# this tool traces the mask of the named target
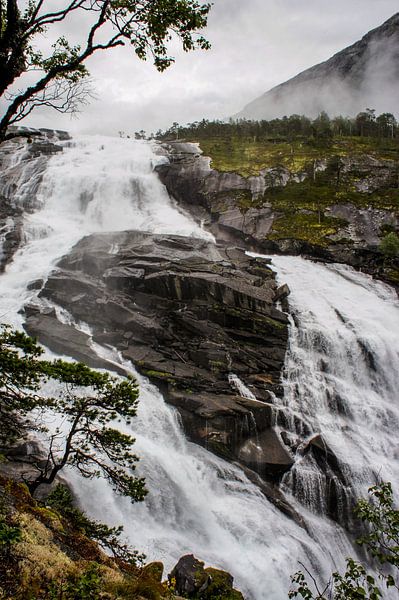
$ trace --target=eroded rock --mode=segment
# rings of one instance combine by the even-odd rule
[[[292,465],[290,450],[272,429],[280,418],[274,404],[275,394],[281,394],[280,375],[284,363],[287,341],[287,316],[274,305],[277,288],[273,273],[265,262],[248,256],[238,247],[216,245],[203,240],[130,231],[120,233],[96,234],[81,240],[50,276],[39,295],[68,310],[74,318],[91,324],[95,341],[114,346],[142,372],[158,385],[169,402],[179,410],[186,433],[190,439],[223,457],[253,470],[262,477],[273,481]],[[89,336],[57,321],[56,313],[49,313],[45,305],[43,309],[28,306],[26,329],[55,351],[75,357],[92,366],[104,366],[92,350]],[[256,401],[241,397],[228,377],[232,372],[249,385]],[[256,441],[260,449],[253,449]],[[118,251],[115,255],[116,239]]]
[[[397,161],[369,153],[354,152],[340,157],[340,167],[338,184],[336,177],[328,180],[321,192],[316,186],[314,193],[325,193],[322,211],[316,211],[314,205],[309,205],[310,210],[297,209],[292,203],[290,211],[279,209],[279,203],[274,204],[272,192],[280,192],[280,198],[284,200],[284,188],[290,187],[285,201],[289,203],[294,185],[301,184],[310,177],[308,168],[298,172],[280,165],[260,171],[259,175],[246,178],[237,173],[221,172],[211,168],[211,159],[201,155],[198,144],[189,144],[176,141],[164,144],[170,162],[156,167],[160,178],[174,198],[197,219],[201,218],[218,241],[229,241],[262,253],[277,253],[301,255],[326,261],[345,263],[362,270],[395,286],[398,282],[399,258],[393,258],[388,262],[379,249],[379,245],[386,231],[398,231],[399,223],[396,202],[376,203],[379,197],[386,197],[388,190],[393,198],[398,186],[398,174]],[[300,222],[304,215],[311,217],[316,216],[322,226],[325,218],[335,225],[331,228],[326,226],[322,235],[313,237]],[[312,163],[313,174],[328,171],[329,163],[328,158],[321,158]],[[355,203],[350,201],[353,190],[358,195]]]

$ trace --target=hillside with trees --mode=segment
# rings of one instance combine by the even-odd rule
[[[312,120],[300,114],[269,121],[232,120],[227,122],[205,120],[182,126],[175,123],[166,131],[157,133],[157,138],[178,153],[180,147],[186,152],[185,143],[197,143],[204,157],[209,157],[212,176],[208,177],[206,163],[201,163],[201,174],[190,173],[197,191],[192,191],[193,203],[203,205],[208,212],[211,224],[245,236],[263,250],[274,252],[300,253],[346,262],[363,268],[395,284],[399,282],[397,243],[399,206],[399,126],[394,115],[387,113],[379,115],[372,109],[367,109],[353,118],[340,116],[331,119],[325,112]],[[168,167],[160,167],[161,175],[173,194],[179,198],[179,166],[175,164],[168,179]],[[218,174],[222,183],[215,184]],[[265,218],[271,226],[262,224]]]

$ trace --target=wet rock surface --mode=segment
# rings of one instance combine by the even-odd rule
[[[22,211],[13,205],[9,198],[0,195],[0,273],[3,272],[10,259],[19,246],[21,240],[22,230]]]
[[[287,316],[274,305],[277,289],[273,273],[265,262],[248,256],[239,248],[219,245],[193,238],[128,231],[120,233],[97,234],[84,238],[59,263],[39,294],[41,298],[67,309],[75,319],[91,324],[94,341],[114,346],[164,392],[166,400],[179,410],[186,433],[190,439],[270,483],[263,491],[274,503],[290,512],[281,495],[273,487],[293,463],[292,455],[282,436],[285,409],[275,406],[276,396],[281,395],[280,375],[284,363],[287,341]],[[73,357],[95,367],[106,366],[90,347],[89,336],[57,320],[56,310],[40,305],[26,305],[26,330],[53,350]],[[255,399],[242,398],[229,378],[233,372],[246,383]]]

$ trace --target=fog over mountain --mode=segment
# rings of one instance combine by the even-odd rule
[[[328,60],[306,70],[284,83],[273,88],[247,105],[236,117],[255,119],[268,119],[297,113],[314,117],[324,110],[331,115],[342,114],[353,115],[367,107],[375,108],[379,112],[388,112],[399,113],[399,12],[382,25],[366,34],[361,40],[341,51]]]
[[[120,130],[130,133],[144,128],[149,132],[167,128],[175,121],[183,124],[203,119],[223,119],[238,112],[253,99],[312,65],[323,61],[361,37],[365,32],[376,27],[398,10],[398,0],[334,0],[266,0],[215,0],[204,35],[213,43],[209,52],[185,53],[174,39],[169,50],[177,63],[160,75],[149,61],[141,62],[128,47],[119,47],[90,58],[87,63],[92,79],[94,97],[87,106],[82,105],[78,118],[71,120],[70,116],[57,113],[43,106],[29,116],[25,123],[30,126],[66,129],[72,133],[95,133],[117,135]],[[58,37],[64,34],[72,44],[83,44],[90,15],[85,18],[75,16],[37,38],[35,48],[47,54]],[[385,109],[382,102],[371,101],[372,107]],[[0,114],[5,107],[5,102],[0,102]],[[33,79],[37,74],[33,72],[27,75]],[[378,91],[381,86],[377,82],[375,87]],[[18,82],[17,88],[24,86]]]

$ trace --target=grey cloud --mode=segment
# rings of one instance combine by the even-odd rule
[[[38,112],[30,118],[30,125],[63,127],[74,131],[114,134],[119,130],[132,131],[143,128],[152,131],[176,121],[183,123],[204,118],[222,118],[237,112],[246,104],[270,88],[314,64],[320,62],[361,37],[370,29],[379,25],[397,11],[397,0],[334,0],[215,0],[206,34],[214,47],[208,52],[183,53],[180,49],[176,53],[176,64],[163,74],[157,73],[150,63],[142,63],[126,49],[117,49],[92,59],[89,64],[98,99],[82,111],[79,119],[75,120],[47,111]],[[68,24],[69,31],[75,39],[79,39],[82,23],[72,19]]]

